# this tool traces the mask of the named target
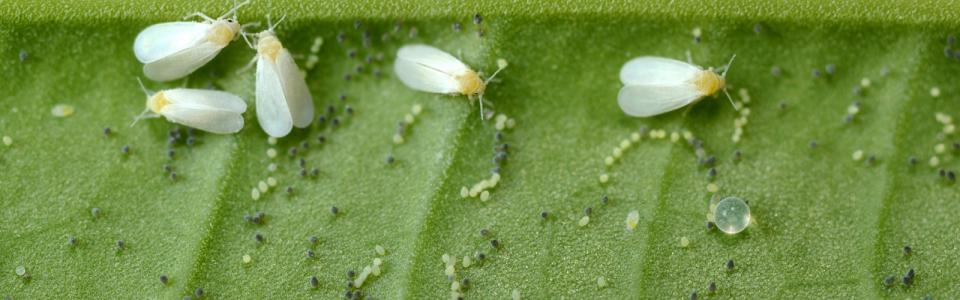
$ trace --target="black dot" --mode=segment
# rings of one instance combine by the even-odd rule
[[[332,214],[337,215],[339,210],[336,206],[331,206],[330,211]]]
[[[477,13],[473,16],[473,20],[474,24],[479,24],[481,23],[483,19],[481,15],[478,13]]]
[[[894,276],[886,276],[883,281],[884,286],[889,287],[893,286],[895,284],[896,280]]]
[[[121,249],[124,248],[125,244],[124,240],[120,239],[121,240],[117,240],[116,243],[117,248]]]
[[[770,70],[771,75],[775,77],[779,77],[782,73],[782,72],[781,68],[777,66],[773,66],[772,68],[771,66],[771,72]]]
[[[586,207],[583,211],[584,215],[588,216],[591,215],[592,211],[592,207]]]
[[[111,133],[111,129],[108,127],[103,128],[103,131],[102,131],[104,135],[109,136]]]
[[[98,208],[95,207],[91,209],[91,213],[93,218],[95,218],[95,219],[99,217],[101,210]]]
[[[726,268],[729,270],[730,270],[734,269],[735,265],[733,260],[731,259],[725,263]]]
[[[499,249],[500,248],[500,244],[498,240],[496,239],[494,239],[490,241],[490,245],[495,249]]]
[[[540,217],[543,219],[547,219],[549,217],[549,213],[547,211],[543,211],[540,213]]]
[[[908,245],[903,247],[903,254],[907,256],[911,255],[912,253],[912,248]]]
[[[260,233],[256,233],[254,237],[254,238],[257,242],[261,242],[261,244],[264,240],[264,236]]]
[[[204,294],[204,290],[201,288],[199,287],[195,289],[194,293],[198,298],[203,296]]]
[[[122,153],[125,154],[129,154],[130,150],[130,147],[128,145],[124,145],[121,149]]]
[[[689,299],[692,300],[696,300],[698,299],[698,295],[696,290],[693,290],[689,296]]]
[[[314,245],[318,244],[319,240],[320,239],[316,236],[311,236],[308,240],[310,244]]]
[[[608,205],[609,201],[609,197],[606,195],[602,195],[600,199],[601,204],[606,205]]]
[[[348,279],[352,279],[356,277],[356,272],[353,270],[348,270],[346,275]]]
[[[488,236],[490,232],[489,231],[489,230],[484,228],[479,231],[480,235],[484,237]]]
[[[708,290],[710,293],[714,293],[717,289],[717,286],[715,282],[710,282],[708,285]]]
[[[165,285],[167,284],[169,280],[167,276],[162,274],[159,278],[160,282]]]
[[[310,279],[310,283],[311,287],[316,288],[318,287],[319,283],[318,279],[316,276],[312,276]]]
[[[70,246],[76,246],[76,245],[78,241],[76,237],[72,236],[71,235],[68,239],[68,242]]]

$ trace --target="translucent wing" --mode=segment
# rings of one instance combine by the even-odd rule
[[[309,126],[313,120],[314,108],[311,95],[303,77],[288,50],[282,47],[278,53],[275,67],[281,83],[283,87],[283,95],[292,117],[293,125],[299,128],[303,128]]]
[[[162,58],[144,65],[143,69],[146,76],[151,79],[157,81],[168,81],[178,79],[190,74],[204,65],[215,57],[224,46],[209,41],[184,49],[177,53]]]
[[[136,56],[141,63],[150,63],[180,52],[185,49],[195,46],[204,42],[211,24],[194,22],[170,22],[149,26],[138,34],[134,43],[134,51]]]
[[[620,72],[620,78],[622,83],[626,85],[635,85],[639,84],[652,85],[672,85],[690,81],[694,75],[703,70],[698,67],[681,61],[659,57],[646,56],[633,59],[624,64]]]
[[[688,83],[683,84],[663,85],[628,85],[621,88],[618,97],[618,103],[622,110],[627,114],[632,116],[645,117],[653,116],[675,110],[688,104],[704,96],[696,90],[694,86]]]
[[[460,92],[460,85],[455,76],[462,74],[471,69],[466,65],[451,55],[436,48],[424,45],[409,45],[403,47],[398,51],[394,67],[394,71],[402,82],[409,87],[421,91],[449,94]]]
[[[230,93],[221,91],[200,89],[187,89],[180,88],[162,91],[171,104],[176,104],[182,107],[188,107],[198,109],[208,109],[221,110],[240,114],[246,111],[246,103],[239,97]]]
[[[266,57],[261,55],[258,59],[257,65],[256,84],[256,108],[258,120],[262,129],[269,135],[275,137],[282,137],[287,135],[292,130],[293,122],[293,118],[289,107],[285,98],[283,84],[276,65]]]
[[[204,108],[174,103],[162,107],[161,114],[166,117],[169,121],[188,126],[213,133],[224,134],[235,133],[242,129],[244,121],[240,113],[232,111]]]

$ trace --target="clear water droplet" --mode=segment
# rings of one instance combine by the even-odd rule
[[[742,199],[735,197],[726,197],[717,204],[715,212],[715,222],[718,229],[728,234],[736,234],[746,229],[749,224],[751,219],[750,208]]]

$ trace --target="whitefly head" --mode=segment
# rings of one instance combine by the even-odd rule
[[[285,16],[280,19],[277,23],[273,24],[270,20],[270,15],[267,16],[268,22],[268,28],[265,30],[257,34],[257,40],[256,49],[259,55],[263,55],[272,60],[276,60],[279,51],[283,48],[282,44],[276,36],[274,30],[285,18]]]
[[[723,71],[719,74],[712,68],[701,71],[694,76],[693,82],[696,89],[704,95],[713,95],[722,90],[736,110],[740,108],[732,101],[732,98],[726,90],[725,76],[736,56],[734,53],[727,65],[721,67]]]
[[[241,7],[248,4],[249,0],[235,5],[232,9],[227,12],[213,21],[208,38],[212,41],[221,45],[225,45],[232,41],[243,28],[237,18],[236,11]]]

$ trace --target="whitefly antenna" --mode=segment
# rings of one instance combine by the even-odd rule
[[[238,9],[250,3],[250,0],[247,0],[238,4],[237,5],[236,0],[234,0],[234,7],[228,11],[218,18],[219,19],[223,19],[227,17],[232,15],[233,19],[236,19],[237,16],[236,13]]]
[[[282,16],[277,22],[277,23],[271,25],[270,23],[269,14],[268,16],[268,28],[267,30],[271,32],[274,32],[274,29],[281,23],[285,20],[286,16],[287,15]]]
[[[725,77],[726,74],[729,70],[736,56],[736,54],[733,54],[730,60],[724,69],[723,74],[722,72],[721,77]]]
[[[480,115],[481,121],[485,120],[484,119],[484,110],[483,97],[483,93],[479,94]]]
[[[508,64],[506,60],[502,59],[498,59],[497,61],[498,69],[488,78],[484,81],[484,85],[485,85],[492,81],[496,76],[499,72],[506,68]]]
[[[730,60],[727,65],[726,65],[722,74],[721,75],[724,79],[732,64],[737,54],[733,54]],[[739,106],[735,104],[727,90],[726,86],[724,86],[723,90],[728,99],[735,110],[739,111]]]
[[[131,124],[130,127],[132,127],[140,120],[144,118],[149,111],[149,107],[147,107],[137,116],[136,116],[134,120]],[[148,98],[151,96],[149,91],[145,86],[142,81],[139,77],[136,77],[137,81],[138,81],[139,85],[146,96]]]

